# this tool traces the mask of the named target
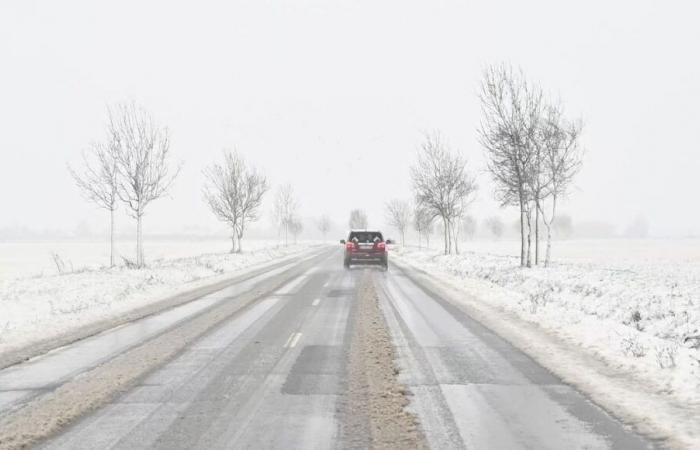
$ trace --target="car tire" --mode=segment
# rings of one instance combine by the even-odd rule
[[[350,265],[349,261],[345,260],[343,265],[345,269],[350,269]]]

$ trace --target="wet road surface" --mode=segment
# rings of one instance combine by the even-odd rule
[[[432,448],[508,449],[513,448],[549,449],[609,448],[630,449],[650,448],[650,444],[625,428],[601,409],[527,356],[449,303],[418,284],[403,270],[394,267],[390,276],[380,278],[381,304],[399,354],[399,364],[402,369],[399,379],[413,391],[412,408],[419,416],[426,437]]]
[[[407,273],[393,265],[387,273],[375,268],[343,270],[341,254],[334,252],[268,295],[263,295],[183,350],[179,355],[138,382],[136,386],[42,444],[42,448],[63,449],[134,448],[347,448],[340,431],[347,418],[342,407],[348,381],[347,358],[359,284],[368,273],[377,288],[380,306],[398,353],[399,378],[412,392],[410,409],[415,412],[431,448],[535,448],[539,449],[608,448],[636,449],[648,447],[648,443],[519,351],[450,304],[415,283]],[[43,390],[76,372],[76,366],[57,373],[52,381],[47,367],[35,364],[41,359],[0,371],[0,391],[24,392],[39,384]],[[243,282],[201,301],[224,301],[251,287]],[[82,341],[61,351],[85,355],[97,352]],[[123,339],[110,340],[132,344],[133,330]],[[197,302],[182,307],[196,308]]]

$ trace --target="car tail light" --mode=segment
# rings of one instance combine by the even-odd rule
[[[382,251],[386,251],[386,244],[383,242],[379,242],[377,245],[377,249]]]
[[[354,250],[354,244],[350,242],[349,242],[347,243],[346,244],[346,250],[350,251]]]

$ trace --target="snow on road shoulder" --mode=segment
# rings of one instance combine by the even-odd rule
[[[538,359],[550,359],[541,363],[558,373],[567,372],[567,381],[576,384],[585,391],[595,390],[599,397],[610,395],[609,401],[621,403],[638,421],[646,418],[654,430],[665,430],[661,434],[677,437],[681,443],[700,442],[700,433],[696,421],[700,414],[700,342],[692,337],[700,334],[700,267],[694,262],[659,264],[654,262],[618,264],[608,268],[594,263],[561,263],[549,268],[520,269],[518,258],[482,253],[469,253],[447,256],[435,252],[408,248],[394,251],[396,260],[429,273],[445,284],[467,294],[459,300],[476,306],[483,305],[497,312],[498,321],[522,320],[565,344],[566,348],[581,354],[580,361],[593,360],[618,379],[609,384],[600,376],[595,387],[590,380],[576,379],[576,369],[569,360],[566,370],[555,349],[538,349]],[[612,385],[623,386],[625,377],[637,392],[622,399],[627,394]],[[669,407],[665,411],[650,409],[659,400]],[[528,333],[521,327],[517,333]]]
[[[310,246],[301,244],[287,247],[271,246],[240,254],[208,254],[185,258],[156,260],[143,269],[130,269],[125,267],[86,269],[71,273],[56,275],[0,280],[0,355],[76,330],[90,323],[115,319],[127,312],[188,290],[216,282],[258,265],[295,257],[310,250]],[[320,247],[313,246],[314,251]]]

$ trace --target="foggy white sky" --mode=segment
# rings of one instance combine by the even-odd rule
[[[480,193],[472,213],[480,218],[496,213],[509,218],[513,213],[497,209],[476,137],[479,115],[476,93],[482,68],[492,62],[510,61],[564,101],[570,114],[584,117],[586,160],[574,191],[563,207],[576,221],[605,220],[623,230],[640,212],[646,216],[655,235],[700,234],[700,210],[697,206],[700,124],[699,8],[695,2],[609,1],[490,1],[486,2],[266,1],[190,2],[114,2],[3,2],[0,14],[0,227],[22,226],[71,230],[82,220],[97,228],[106,226],[105,216],[81,198],[66,170],[67,162],[77,162],[82,149],[92,140],[103,137],[106,104],[131,99],[143,105],[172,130],[173,155],[185,164],[170,197],[149,206],[145,231],[180,231],[187,227],[220,228],[201,200],[202,168],[220,156],[221,148],[236,148],[267,173],[273,185],[291,181],[300,197],[304,217],[327,213],[344,225],[350,208],[365,207],[374,226],[383,226],[382,204],[391,197],[410,197],[408,170],[425,130],[440,129],[452,146],[464,152],[479,175]]]

